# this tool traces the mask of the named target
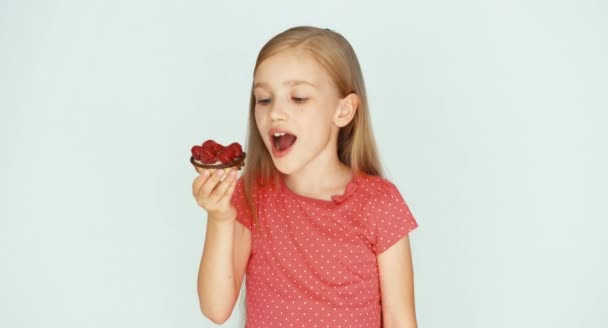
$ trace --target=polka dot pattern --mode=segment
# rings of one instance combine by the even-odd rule
[[[237,210],[237,220],[252,231],[252,250],[246,270],[246,327],[381,327],[381,313],[379,277],[376,256],[384,251],[417,227],[417,223],[395,185],[383,178],[365,175],[355,175],[343,195],[336,195],[330,200],[315,199],[299,195],[291,191],[283,182],[278,186],[270,185],[258,190],[255,196],[258,205],[259,227],[253,227],[251,214],[245,202],[243,181],[239,179],[231,201]]]

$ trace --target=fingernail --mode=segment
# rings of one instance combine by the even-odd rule
[[[236,171],[232,171],[231,173],[230,171],[230,176],[231,178],[235,178],[237,176],[237,172]]]
[[[209,176],[209,171],[207,170],[203,170],[202,175],[203,173],[204,178],[205,177]]]

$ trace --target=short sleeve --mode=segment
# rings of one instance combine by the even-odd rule
[[[377,255],[389,248],[407,234],[418,227],[417,222],[410,211],[408,206],[396,186],[392,183],[388,181],[384,181],[382,188],[375,203],[374,210],[372,214],[376,223],[376,240],[374,250]]]
[[[236,220],[244,226],[251,230],[252,228],[252,218],[251,211],[247,203],[245,195],[244,184],[244,180],[241,178],[239,178],[236,183],[235,189],[231,198],[231,203],[235,208],[237,213]]]

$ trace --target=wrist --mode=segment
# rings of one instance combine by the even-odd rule
[[[208,213],[208,221],[211,222],[221,224],[233,223],[236,219],[236,210],[232,209],[227,212],[221,213],[216,213],[212,212]]]

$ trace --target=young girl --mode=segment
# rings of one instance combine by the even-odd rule
[[[289,327],[416,327],[412,264],[408,233],[418,226],[396,186],[383,177],[371,128],[363,79],[356,55],[346,39],[335,31],[310,27],[294,27],[275,36],[261,49],[255,65],[251,96],[246,165],[241,179],[234,170],[201,170],[193,183],[193,193],[197,202],[208,214],[205,242],[198,278],[198,294],[202,313],[215,323],[224,323],[231,314],[246,274],[246,328]]]

